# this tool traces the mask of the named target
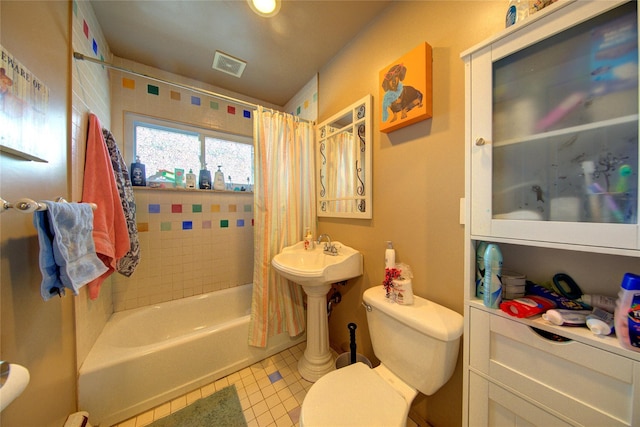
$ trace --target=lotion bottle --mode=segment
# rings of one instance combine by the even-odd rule
[[[307,250],[312,250],[316,247],[315,246],[311,232],[309,228],[306,228],[304,239],[304,249]]]
[[[395,249],[394,249],[391,241],[387,241],[387,247],[385,251],[385,269],[395,268],[396,263],[395,258]]]
[[[224,174],[221,170],[221,165],[218,165],[218,169],[215,173],[214,178],[213,188],[216,190],[225,190],[225,185]]]

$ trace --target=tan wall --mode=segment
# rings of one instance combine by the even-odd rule
[[[409,264],[414,272],[414,293],[463,313],[463,226],[459,224],[459,199],[464,196],[464,66],[459,56],[461,52],[504,27],[504,1],[406,1],[393,3],[384,13],[319,72],[319,123],[368,93],[374,95],[373,160],[373,220],[319,219],[318,233],[329,233],[332,238],[359,249],[364,255],[364,274],[362,278],[350,281],[342,291],[342,302],[334,308],[330,321],[331,345],[339,351],[348,341],[347,322],[356,321],[359,351],[373,359],[361,295],[366,288],[381,285],[383,279],[385,240],[392,240],[396,249],[396,261]],[[380,102],[378,95],[378,72],[424,41],[433,47],[433,118],[387,134],[379,132]],[[432,397],[418,396],[414,402],[414,411],[435,426],[452,426],[461,424],[462,385],[461,358],[451,381]]]
[[[59,427],[63,425],[68,414],[76,410],[73,298],[57,298],[44,302],[40,295],[41,274],[38,268],[38,243],[31,215],[10,211],[0,214],[1,290],[1,336],[0,359],[20,364],[30,369],[31,380],[24,393],[0,414],[0,424],[4,427]],[[69,35],[70,1],[36,1],[30,2],[1,0],[0,44],[49,87],[48,121],[49,131],[40,142],[48,147],[45,156],[49,163],[30,162],[0,153],[0,197],[10,201],[25,197],[50,200],[58,196],[69,198],[67,180],[68,107],[70,70]]]

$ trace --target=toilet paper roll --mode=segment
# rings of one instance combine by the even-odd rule
[[[4,410],[11,402],[21,394],[29,383],[30,377],[28,370],[23,366],[15,364],[9,364],[10,369],[7,380],[0,388],[0,411]]]
[[[412,288],[412,283],[411,279],[397,279],[393,280],[395,299],[396,303],[403,305],[410,305],[414,303],[414,296]]]

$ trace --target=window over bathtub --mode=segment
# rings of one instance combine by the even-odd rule
[[[134,113],[125,113],[125,144],[128,148],[127,153],[134,162],[138,157],[144,165],[147,183],[162,177],[167,180],[175,179],[176,169],[183,170],[185,175],[191,171],[198,177],[200,171],[206,165],[213,179],[215,172],[219,169],[224,173],[226,189],[251,191],[253,184],[253,161],[254,155],[253,142],[250,137],[203,128],[163,119],[155,118]]]

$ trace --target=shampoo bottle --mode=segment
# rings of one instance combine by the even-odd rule
[[[202,189],[211,189],[211,176],[210,171],[206,169],[206,163],[201,171],[200,169],[199,178],[199,188]]]
[[[484,253],[487,247],[487,243],[481,240],[478,244],[476,251],[476,297],[479,299],[483,299],[484,289],[484,284],[483,282],[485,273],[484,260]]]
[[[498,309],[502,300],[502,285],[501,281],[503,258],[500,250],[497,244],[489,243],[484,254],[485,273],[484,278],[484,289],[483,302],[486,307]]]
[[[396,264],[395,257],[395,249],[394,249],[391,241],[387,241],[387,247],[385,251],[385,269],[395,268]]]
[[[146,178],[145,165],[140,162],[140,157],[136,157],[136,162],[131,164],[130,174],[131,182],[132,186],[146,186]]]
[[[225,184],[224,175],[220,168],[221,168],[221,165],[218,165],[218,169],[215,173],[214,178],[213,188],[216,190],[225,190]]]
[[[622,346],[628,349],[640,352],[640,276],[632,273],[626,273],[623,277],[621,284],[621,288],[619,293],[614,318],[616,336]]]

